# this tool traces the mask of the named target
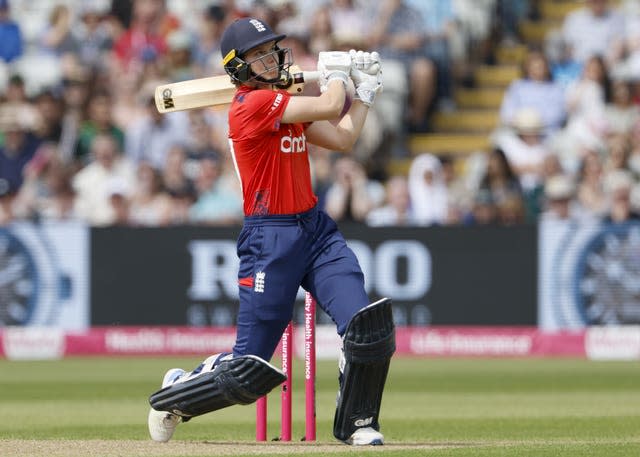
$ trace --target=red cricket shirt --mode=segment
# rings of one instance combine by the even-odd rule
[[[317,199],[312,189],[307,145],[304,130],[309,124],[298,123],[292,124],[282,124],[281,119],[291,95],[284,90],[278,91],[250,88],[242,86],[237,91],[229,111],[229,139],[230,149],[242,187],[245,215],[295,214],[309,210],[316,204]]]

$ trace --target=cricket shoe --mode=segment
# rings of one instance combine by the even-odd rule
[[[384,445],[384,437],[382,434],[371,427],[358,428],[346,441],[345,440],[346,444],[357,446],[368,445],[374,446],[375,445]]]
[[[151,407],[148,417],[148,427],[150,436],[153,441],[162,442],[168,442],[171,438],[177,426],[182,421],[181,417],[170,413],[166,411],[157,411]],[[167,371],[162,382],[162,388],[169,386],[179,380],[187,372],[178,368],[174,368]]]

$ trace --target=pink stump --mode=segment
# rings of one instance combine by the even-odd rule
[[[281,435],[280,439],[283,441],[291,441],[292,429],[292,366],[293,360],[292,356],[293,334],[293,324],[290,322],[284,331],[281,342],[282,354],[282,370],[287,376],[286,381],[282,384],[281,399]]]
[[[257,400],[256,406],[257,410],[256,417],[256,441],[266,441],[267,437],[267,397],[263,396]]]
[[[305,299],[304,346],[305,370],[305,441],[316,441],[315,379],[316,373],[315,322],[316,304],[311,294],[307,293]],[[293,325],[290,321],[283,334],[281,342],[282,370],[288,378],[282,385],[281,396],[281,428],[280,441],[291,441],[292,431],[292,376],[293,354]],[[267,395],[257,400],[256,407],[256,441],[267,441]]]
[[[306,293],[305,299],[304,344],[305,370],[305,441],[316,441],[316,406],[315,399],[316,359],[315,336],[315,326],[316,302],[310,293]]]

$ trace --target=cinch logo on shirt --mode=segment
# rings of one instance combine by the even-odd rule
[[[301,136],[291,137],[291,131],[289,131],[290,135],[281,137],[280,148],[281,152],[286,153],[301,153],[306,151],[306,138],[304,134],[301,134]]]

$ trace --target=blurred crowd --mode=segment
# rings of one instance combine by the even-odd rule
[[[640,27],[640,0],[586,0],[577,4],[578,8],[565,16],[559,28],[549,31],[542,46],[530,49],[523,64],[522,77],[512,82],[506,90],[500,109],[501,126],[491,135],[495,149],[489,154],[489,160],[502,162],[505,176],[512,176],[514,193],[520,194],[524,220],[553,219],[590,219],[620,222],[638,218],[640,210],[640,74]]]
[[[640,0],[589,0],[565,18],[562,28],[549,34],[543,46],[531,47],[523,64],[522,76],[507,87],[500,111],[500,125],[491,135],[492,149],[464,156],[442,156],[423,151],[412,156],[406,145],[409,136],[430,131],[430,115],[437,111],[455,112],[455,87],[472,84],[475,65],[493,63],[496,46],[527,45],[519,31],[522,20],[535,19],[537,2],[525,0],[101,0],[0,0],[0,226],[15,220],[81,220],[93,225],[163,226],[181,224],[234,225],[242,222],[241,192],[227,145],[226,109],[199,109],[160,115],[152,98],[157,85],[223,73],[218,42],[226,24],[241,16],[259,17],[287,36],[281,45],[292,49],[295,62],[302,70],[314,70],[319,50],[377,49],[382,55],[385,85],[352,154],[344,155],[310,146],[314,185],[321,207],[337,220],[375,225],[515,225],[550,218],[560,219],[590,217],[620,221],[635,217],[640,208],[640,13]],[[403,158],[411,162],[406,174],[389,175],[389,162]],[[304,91],[312,95],[318,90],[310,84]]]

